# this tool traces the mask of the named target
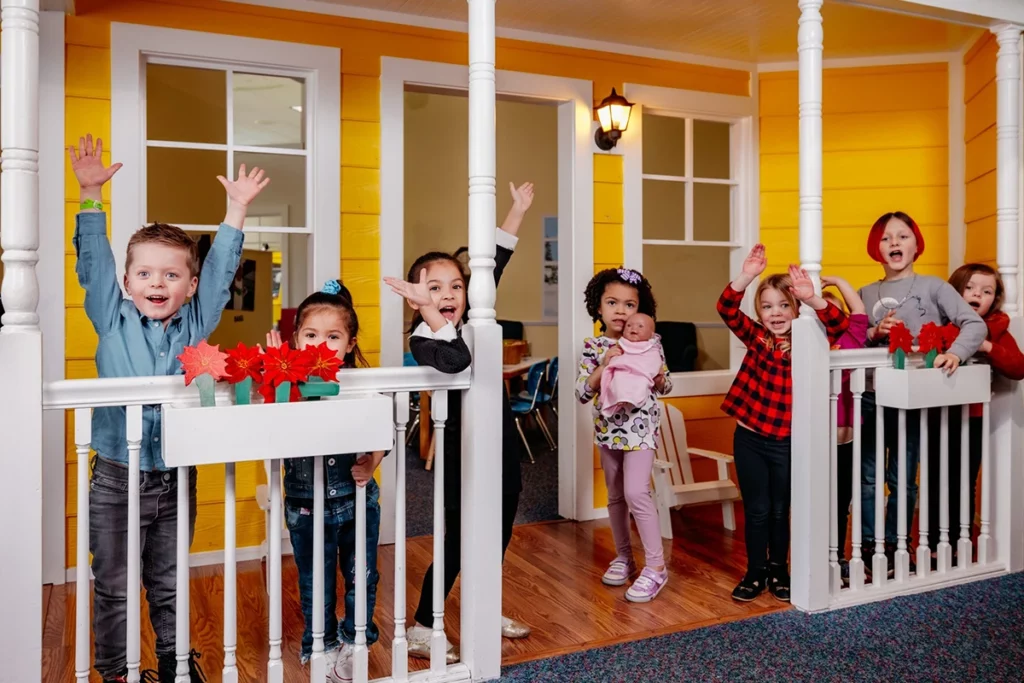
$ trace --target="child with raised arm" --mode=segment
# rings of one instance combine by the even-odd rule
[[[637,573],[630,537],[629,517],[632,512],[644,549],[646,566],[624,594],[628,601],[640,603],[652,601],[666,585],[668,579],[656,505],[651,497],[650,486],[662,410],[656,395],[670,392],[672,384],[660,342],[652,327],[657,306],[650,284],[639,272],[626,268],[602,270],[590,280],[584,294],[588,313],[601,326],[602,336],[584,339],[575,393],[580,403],[592,403],[595,435],[607,487],[609,522],[616,547],[616,554],[601,579],[606,586],[623,586]]]
[[[366,487],[366,566],[368,574],[366,596],[366,645],[371,646],[379,639],[379,630],[373,619],[378,581],[377,556],[380,522],[379,488],[372,476],[385,455],[382,451],[369,454],[340,454],[323,458],[324,510],[324,645],[328,683],[350,683],[353,677],[356,589],[355,560],[357,552],[355,514],[356,487]],[[299,595],[305,624],[299,660],[305,665],[313,653],[313,609],[314,505],[314,458],[286,458],[284,462],[285,521],[288,527],[298,573]],[[344,368],[368,366],[358,347],[359,322],[349,291],[339,280],[329,280],[321,291],[310,295],[296,309],[293,345],[299,350],[324,344],[336,353]],[[339,569],[345,582],[344,618],[339,622],[336,610],[337,594],[336,586]],[[267,334],[267,347],[280,347],[282,340],[277,330]]]
[[[737,421],[734,437],[734,459],[738,481],[744,503],[747,572],[731,595],[737,601],[752,601],[767,587],[776,599],[789,602],[790,596],[790,579],[788,568],[790,528],[792,387],[791,328],[798,311],[798,301],[814,309],[825,327],[830,344],[835,343],[848,327],[848,318],[839,308],[815,294],[813,282],[802,269],[791,265],[788,274],[773,274],[760,282],[755,295],[756,322],[740,309],[745,290],[765,271],[767,263],[764,246],[758,243],[743,262],[741,274],[724,289],[717,306],[720,317],[747,348],[736,377],[722,405],[722,410]]]
[[[229,289],[242,253],[242,229],[248,205],[270,181],[258,167],[247,174],[243,164],[235,181],[218,176],[229,197],[229,207],[200,273],[197,243],[178,227],[157,223],[139,229],[129,241],[123,282],[128,298],[123,297],[106,228],[100,189],[122,167],[119,163],[106,168],[101,160],[102,142],[89,135],[69,150],[72,167],[80,186],[80,205],[73,241],[78,258],[76,270],[80,284],[85,290],[85,311],[99,337],[95,360],[99,377],[174,375],[181,371],[178,355],[213,332],[228,300]],[[128,458],[124,407],[94,408],[92,420],[92,446],[95,451],[90,488],[90,545],[94,578],[93,625],[95,644],[95,668],[105,682],[127,681],[126,643],[128,496]],[[177,475],[164,465],[160,448],[161,418],[158,406],[144,406],[140,462],[140,534],[142,577],[156,640],[159,682],[171,683],[175,680],[177,504]],[[196,481],[194,467],[189,475],[190,499],[189,524],[191,541],[196,516]],[[189,660],[190,678],[194,683],[203,681],[195,660],[200,655],[192,649]]]
[[[428,252],[415,260],[409,271],[407,282],[393,277],[384,279],[394,292],[404,297],[414,312],[409,343],[411,352],[419,365],[432,367],[444,373],[458,373],[470,367],[472,360],[470,351],[462,336],[462,324],[468,313],[466,291],[468,278],[456,256],[443,252]],[[462,392],[453,391],[448,394],[449,407],[444,440],[444,595],[446,599],[459,574],[461,563],[461,476],[462,444],[461,440]],[[521,453],[507,394],[502,392],[502,454],[477,454],[482,457],[501,460],[502,476],[502,556],[510,543],[522,485],[520,465]],[[517,188],[510,183],[513,205],[501,227],[497,230],[494,275],[496,287],[513,253],[523,218],[532,204],[534,192],[532,183],[526,183]],[[414,624],[408,631],[409,653],[414,658],[429,659],[433,619],[433,564],[425,572]],[[503,615],[502,636],[511,639],[528,637],[530,628]],[[457,662],[459,656],[455,646],[446,641],[448,663]]]

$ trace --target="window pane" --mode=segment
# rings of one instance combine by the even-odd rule
[[[726,179],[730,178],[730,134],[731,124],[719,122],[693,120],[693,152],[694,178],[705,178]]]
[[[239,146],[260,146],[297,149],[305,149],[305,119],[302,109],[304,102],[304,80],[296,78],[238,73],[234,73],[232,85],[233,95],[233,144]]]
[[[643,179],[643,239],[669,239],[680,240],[685,239],[685,183],[680,182]]]
[[[271,226],[266,222],[260,222],[268,227],[306,227],[306,156],[298,156],[251,153],[234,153],[235,174],[240,164],[246,164],[248,172],[255,166],[264,169],[271,181],[249,207],[248,216],[257,217],[278,217],[281,222]]]
[[[154,140],[218,144],[227,144],[226,71],[151,64],[146,64],[146,105],[147,139]]]
[[[661,321],[708,323],[709,327],[697,327],[698,352],[696,370],[707,370],[729,368],[729,334],[716,311],[717,296],[730,280],[730,249],[725,247],[705,247],[645,245],[643,249],[643,272],[651,283],[657,300],[657,319]]]
[[[189,225],[219,225],[223,219],[227,205],[225,191],[215,177],[225,174],[227,166],[226,152],[220,151],[148,147],[146,151],[147,157],[147,221]]]
[[[731,200],[733,188],[727,185],[694,183],[693,199],[694,203],[694,239],[698,241],[730,241],[731,237],[730,225],[731,221]]]
[[[644,114],[642,142],[643,158],[643,173],[647,174],[681,176],[685,176],[685,119],[681,118]]]

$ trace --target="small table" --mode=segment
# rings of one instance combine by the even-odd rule
[[[547,363],[550,359],[546,357],[525,357],[519,363],[513,364],[503,365],[503,379],[506,381],[527,373],[533,366],[544,363]]]

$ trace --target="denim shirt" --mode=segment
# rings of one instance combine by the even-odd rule
[[[99,337],[96,355],[97,375],[102,378],[174,375],[182,373],[178,357],[186,346],[194,345],[214,332],[230,296],[229,289],[241,258],[243,232],[223,223],[204,262],[196,294],[173,317],[167,325],[144,317],[130,299],[125,299],[119,284],[114,257],[106,232],[106,214],[102,212],[78,213],[73,241],[78,259],[76,270],[80,285],[85,289],[85,311]],[[92,410],[92,447],[102,458],[121,463],[128,463],[125,407],[105,407]],[[142,471],[166,470],[160,446],[161,418],[158,406],[144,406],[143,411],[143,426],[140,462]]]
[[[347,498],[345,510],[354,515],[356,485],[350,470],[356,464],[357,454],[323,456],[324,472],[324,492],[325,504],[329,506]],[[284,490],[286,498],[311,506],[314,495],[314,457],[290,458],[285,460]],[[368,501],[376,499],[374,493],[377,487],[372,477],[367,489]]]

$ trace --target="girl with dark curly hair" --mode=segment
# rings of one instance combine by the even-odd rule
[[[630,602],[647,602],[656,597],[667,581],[657,509],[651,497],[650,484],[661,412],[656,395],[669,393],[672,385],[658,335],[651,337],[661,355],[662,366],[645,400],[638,405],[624,403],[602,410],[600,399],[602,379],[611,360],[623,354],[622,340],[626,329],[626,320],[637,313],[655,318],[656,304],[650,284],[639,272],[627,268],[605,269],[592,278],[585,291],[586,307],[593,320],[600,323],[602,335],[584,340],[575,392],[582,403],[592,403],[596,443],[599,449],[608,492],[608,513],[617,553],[601,580],[608,586],[625,585],[637,571],[630,542],[629,514],[633,514],[645,550],[646,566],[625,594]]]

